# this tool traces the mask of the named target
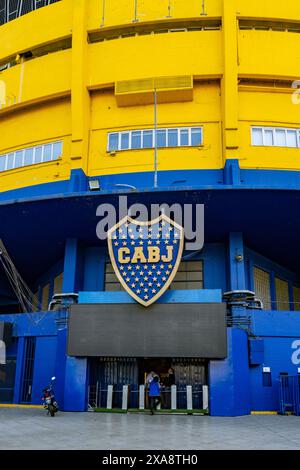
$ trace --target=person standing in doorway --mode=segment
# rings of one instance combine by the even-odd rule
[[[171,389],[174,384],[175,386],[175,373],[174,369],[170,367],[168,370],[168,373],[165,379],[165,406],[167,409],[171,409]]]
[[[161,387],[159,382],[159,378],[158,376],[154,376],[152,381],[150,382],[149,387],[149,398],[151,415],[154,415],[154,411],[158,408],[157,407],[161,402]]]

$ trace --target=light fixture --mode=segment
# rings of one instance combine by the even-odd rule
[[[97,179],[91,179],[93,180],[89,180],[89,187],[90,191],[99,191],[100,189],[100,181]]]

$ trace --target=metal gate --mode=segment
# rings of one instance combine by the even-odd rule
[[[177,358],[172,359],[172,366],[175,372],[177,391],[177,398],[178,408],[183,409],[187,409],[187,402],[186,385],[193,385],[193,405],[195,409],[203,409],[203,397],[202,393],[203,385],[207,384],[207,361],[197,358],[193,359]]]
[[[280,389],[280,413],[282,414],[291,413],[295,415],[300,416],[300,375],[296,376],[280,376],[279,380],[280,384],[279,391]]]
[[[21,398],[21,403],[31,403],[32,399],[32,387],[33,381],[34,363],[36,343],[36,337],[29,337],[25,339],[25,353],[24,358],[22,379]]]
[[[8,404],[13,403],[14,395],[15,376],[16,364],[16,357],[10,357],[6,359],[6,365],[0,365],[0,403]]]
[[[136,358],[96,358],[91,360],[90,361],[90,372],[89,395],[89,405],[93,407],[105,408],[107,401],[107,394],[108,386],[113,385],[115,393],[114,394],[113,408],[122,408],[122,397],[123,385],[129,385],[130,389],[130,408],[136,408],[138,403],[138,364]]]

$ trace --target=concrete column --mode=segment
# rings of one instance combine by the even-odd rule
[[[210,361],[209,365],[210,403],[210,414],[213,416],[238,416],[250,414],[250,377],[248,353],[248,336],[246,332],[238,328],[227,328],[228,344],[228,356],[226,360]]]
[[[230,290],[246,290],[245,268],[244,249],[243,238],[243,234],[239,232],[229,233],[229,260],[230,282]]]
[[[203,388],[203,408],[204,410],[208,410],[209,408],[209,390],[207,385],[204,385]]]
[[[127,411],[128,409],[128,403],[129,393],[129,389],[128,385],[124,385],[123,387],[122,396],[122,410]]]
[[[64,328],[60,319],[59,322],[59,328],[57,334],[57,348],[55,374],[56,377],[55,390],[59,405],[62,411],[76,411],[81,412],[86,411],[87,407],[87,358],[67,357],[67,328],[65,324]]]
[[[77,291],[78,283],[77,281],[79,273],[79,266],[78,239],[67,239],[65,246],[64,266],[63,281],[63,293],[73,293]]]
[[[90,95],[88,89],[88,37],[87,30],[88,8],[89,0],[75,0],[73,10],[73,21],[72,30],[73,34],[72,53],[72,64],[71,87],[72,96],[71,105],[71,121],[72,127],[71,150],[71,161],[73,169],[79,166],[87,173],[88,163],[88,149],[89,137],[90,115]]]
[[[187,410],[192,410],[193,408],[193,403],[192,390],[192,386],[188,386],[186,387],[187,397]]]
[[[145,387],[144,385],[140,385],[139,388],[139,408],[140,410],[144,410],[145,408]]]
[[[172,385],[171,388],[171,410],[177,410],[177,387],[176,385]]]
[[[113,397],[113,385],[109,385],[108,387],[107,394],[107,409],[110,410],[112,409]]]
[[[105,249],[97,247],[92,247],[85,250],[84,267],[84,291],[93,292],[97,292],[102,291],[104,287],[105,267],[106,253]]]
[[[221,95],[222,111],[223,133],[223,147],[224,163],[228,159],[239,159],[238,148],[239,148],[238,131],[238,38],[237,11],[237,0],[223,0],[223,16],[222,23],[223,45],[224,70],[221,82]]]

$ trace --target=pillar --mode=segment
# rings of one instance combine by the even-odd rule
[[[67,355],[68,322],[68,311],[61,311],[56,314],[57,336],[58,335],[56,361],[56,384],[55,389],[58,402],[62,411],[86,411],[87,407],[87,358],[81,358],[71,357]],[[68,293],[78,292],[81,282],[80,276],[81,268],[81,252],[78,245],[78,240],[69,238],[66,242],[65,252],[64,267],[63,292]]]
[[[223,145],[224,165],[227,159],[238,159],[238,71],[238,36],[237,13],[237,4],[236,0],[223,0],[223,23],[222,27],[223,35],[223,49],[224,65],[223,76],[221,82],[222,108],[223,134]]]
[[[246,288],[245,266],[244,249],[243,238],[243,234],[239,232],[229,233],[229,284],[230,282],[229,290],[245,290]]]
[[[209,408],[211,416],[238,416],[250,414],[251,407],[250,402],[250,377],[248,357],[248,335],[244,330],[236,328],[228,328],[228,355],[227,359],[220,361],[210,361],[209,366],[210,400]]]

